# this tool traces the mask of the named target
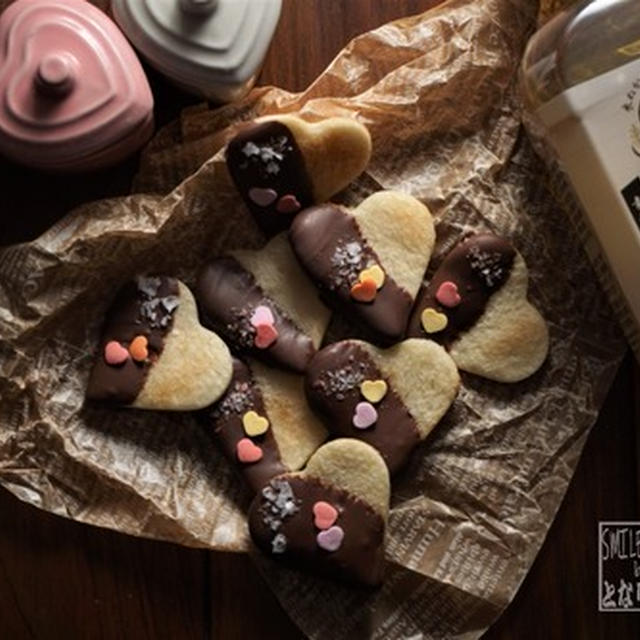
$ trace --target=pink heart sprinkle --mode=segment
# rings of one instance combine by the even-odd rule
[[[256,307],[250,319],[250,322],[252,326],[256,327],[261,324],[274,325],[274,318],[272,313],[269,307],[261,305],[261,306]]]
[[[322,530],[329,529],[335,522],[338,516],[338,512],[331,504],[324,501],[318,501],[313,505],[314,523],[317,528]]]
[[[273,189],[257,188],[251,188],[248,193],[250,200],[259,206],[266,207],[273,203],[277,198],[277,193]]]
[[[461,300],[457,285],[453,282],[449,281],[444,281],[439,287],[436,293],[436,300],[444,306],[449,308],[457,306]]]
[[[271,346],[278,338],[278,332],[272,324],[258,324],[256,327],[256,334],[254,340],[254,345],[260,349],[265,349]]]
[[[243,438],[236,444],[236,452],[239,461],[243,463],[252,463],[261,460],[263,456],[263,452],[261,448],[253,443],[249,438]]]
[[[317,534],[316,539],[318,546],[326,551],[333,552],[339,549],[342,544],[344,536],[344,531],[340,526],[336,525],[326,530],[321,531]]]
[[[105,345],[104,352],[104,358],[106,363],[112,366],[117,366],[123,364],[129,357],[129,351],[117,341],[110,341]]]
[[[293,213],[299,210],[301,206],[295,195],[288,194],[281,197],[278,202],[276,206],[276,210],[281,213]]]
[[[374,406],[368,402],[359,402],[356,406],[354,415],[352,421],[354,426],[359,429],[366,429],[373,425],[378,420],[378,414]]]

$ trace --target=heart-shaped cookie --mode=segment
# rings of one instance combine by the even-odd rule
[[[406,334],[412,337],[428,337],[444,345],[460,369],[500,382],[514,382],[524,379],[536,371],[546,359],[549,343],[547,326],[541,315],[527,300],[528,277],[526,265],[522,257],[506,239],[490,234],[473,235],[459,243],[445,258],[429,283],[421,288]],[[442,322],[434,322],[437,316]]]
[[[258,223],[265,232],[271,234],[288,228],[293,218],[300,210],[313,204],[323,202],[344,188],[365,169],[371,153],[370,135],[364,126],[349,118],[335,117],[311,123],[290,115],[278,115],[259,119],[245,126],[227,145],[226,160],[229,172],[240,194]]]
[[[382,580],[384,565],[384,536],[388,514],[390,488],[388,471],[382,459],[375,449],[357,440],[343,438],[328,443],[319,448],[310,459],[305,470],[298,473],[280,475],[270,481],[255,498],[249,511],[249,527],[252,538],[262,551],[297,568],[304,567],[322,574],[368,585],[378,585]]]
[[[305,210],[295,218],[290,231],[290,239],[294,252],[312,279],[321,289],[329,301],[340,307],[346,315],[360,320],[374,330],[381,340],[392,343],[404,335],[415,297],[418,291],[432,251],[435,237],[433,222],[430,212],[421,202],[405,194],[389,191],[372,194],[355,209],[349,210],[334,204],[325,204]]]
[[[123,287],[109,311],[105,322],[99,354],[90,376],[86,393],[87,398],[141,409],[196,410],[210,405],[222,395],[231,380],[232,366],[230,354],[222,339],[199,324],[195,300],[187,287],[176,279],[162,276],[140,277]]]
[[[237,251],[226,257],[217,259],[207,265],[200,275],[196,289],[196,296],[202,312],[203,323],[220,333],[235,350],[302,373],[320,345],[330,318],[330,312],[320,301],[316,290],[298,264],[285,234],[278,234],[260,251]]]
[[[413,339],[402,342],[387,349],[379,349],[363,341],[346,340],[329,345],[318,352],[311,362],[307,371],[305,388],[310,405],[325,419],[326,426],[332,434],[360,439],[375,447],[381,454],[392,474],[404,465],[414,447],[430,433],[452,403],[457,393],[460,381],[455,363],[442,347],[431,341]]]
[[[327,437],[327,433],[319,419],[312,413],[305,400],[303,377],[298,375],[267,367],[254,360],[243,361],[233,358],[233,378],[226,392],[218,402],[201,413],[205,423],[210,427],[228,459],[236,466],[253,490],[257,491],[274,476],[289,471],[299,470],[313,453]]]

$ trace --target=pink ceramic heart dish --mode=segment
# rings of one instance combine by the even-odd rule
[[[52,171],[84,171],[116,163],[137,149],[150,138],[153,128],[153,98],[145,75],[135,53],[117,27],[103,12],[84,0],[17,0],[0,17],[0,153],[17,162]]]

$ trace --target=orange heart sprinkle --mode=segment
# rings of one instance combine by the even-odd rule
[[[146,336],[142,335],[137,335],[132,341],[129,346],[129,352],[134,360],[138,362],[142,362],[146,360],[148,356],[148,340]]]
[[[376,282],[373,278],[367,277],[352,286],[350,292],[351,297],[355,300],[361,302],[370,302],[375,299],[377,291],[377,286]]]

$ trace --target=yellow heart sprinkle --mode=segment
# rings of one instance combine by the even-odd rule
[[[426,333],[430,334],[439,332],[445,329],[448,323],[448,319],[446,315],[439,312],[432,308],[428,307],[421,312],[421,324]]]
[[[374,404],[380,402],[385,396],[387,394],[388,388],[386,381],[379,379],[377,380],[366,380],[361,383],[360,390],[366,400]]]
[[[269,429],[269,423],[268,419],[251,410],[245,413],[242,418],[242,421],[245,433],[250,437],[258,436],[263,434]]]
[[[375,283],[378,290],[382,287],[385,281],[385,273],[382,268],[378,265],[374,265],[364,270],[359,274],[359,279],[361,282],[368,278],[372,279]]]

